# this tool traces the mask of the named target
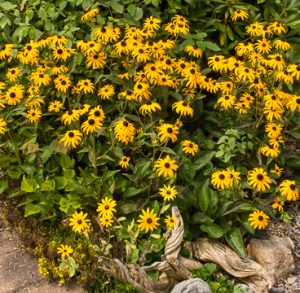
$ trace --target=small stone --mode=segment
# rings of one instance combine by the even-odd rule
[[[178,283],[175,287],[174,287],[170,293],[212,293],[212,291],[208,283],[198,278],[193,278],[188,280]]]
[[[297,280],[297,276],[290,276],[286,281],[286,283],[290,285],[295,283]]]
[[[285,289],[283,285],[279,285],[277,289],[277,293],[285,293]]]

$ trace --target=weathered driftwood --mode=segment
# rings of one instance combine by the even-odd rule
[[[192,259],[185,258],[179,255],[183,239],[184,228],[183,221],[178,208],[173,206],[172,213],[176,220],[176,227],[172,230],[171,235],[166,244],[163,260],[160,262],[156,262],[149,266],[140,267],[139,265],[125,265],[117,259],[112,259],[104,257],[99,257],[99,263],[102,269],[108,274],[125,283],[129,283],[139,291],[145,293],[169,293],[176,282],[192,278],[192,270],[202,267],[201,261],[206,262],[208,261],[216,263],[231,275],[239,279],[255,292],[263,293],[268,291],[271,286],[270,280],[264,268],[257,263],[247,258],[241,258],[233,251],[225,245],[205,239],[200,239],[193,243],[188,243],[192,250]],[[159,281],[154,281],[147,276],[147,272],[155,270],[160,271],[160,276]]]

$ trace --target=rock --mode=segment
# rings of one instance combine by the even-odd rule
[[[288,237],[279,237],[271,235],[268,239],[262,239],[252,238],[249,243],[247,247],[248,253],[250,257],[265,268],[270,277],[272,284],[273,285],[279,282],[280,280],[285,279],[293,272],[295,271],[295,262],[292,253],[292,240]]]
[[[198,278],[194,278],[183,281],[179,283],[174,287],[170,293],[212,293],[212,290],[208,284],[204,281]]]
[[[295,283],[297,280],[297,276],[290,276],[286,281],[286,283],[290,285]]]

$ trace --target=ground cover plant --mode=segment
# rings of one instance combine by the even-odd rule
[[[160,16],[155,7],[160,5],[159,1],[149,1],[140,6],[133,1],[126,2],[110,1],[101,4],[90,1],[58,1],[54,6],[44,1],[29,1],[31,6],[22,8],[28,25],[22,25],[21,18],[12,15],[17,3],[6,1],[0,7],[9,13],[2,13],[1,20],[3,43],[0,52],[2,70],[0,86],[0,162],[1,172],[0,191],[6,204],[6,216],[11,219],[11,210],[16,206],[14,221],[20,233],[29,234],[25,225],[35,226],[41,239],[36,238],[34,251],[39,257],[39,266],[42,274],[59,279],[63,283],[74,275],[83,283],[102,281],[101,270],[94,261],[94,257],[101,255],[118,258],[125,263],[148,264],[160,259],[167,238],[176,223],[170,211],[173,205],[179,206],[185,225],[185,239],[192,241],[203,236],[224,241],[241,256],[246,256],[244,244],[250,234],[268,227],[269,221],[276,217],[286,221],[290,219],[284,207],[299,199],[298,179],[294,171],[300,168],[295,151],[298,147],[300,98],[298,94],[298,82],[300,78],[298,47],[293,37],[298,34],[293,12],[298,6],[293,1],[274,4],[264,16],[256,15],[258,8],[241,2],[226,6],[223,1],[215,1],[221,5],[213,9],[206,3],[205,15],[212,11],[216,14],[209,26],[193,15],[189,19],[185,15],[194,7],[190,4],[178,15],[180,1],[169,1],[166,14]],[[74,7],[83,7],[84,11],[72,14]],[[39,19],[35,27],[30,22],[35,19]],[[282,7],[281,15],[273,10]],[[120,285],[123,293],[127,288]],[[38,6],[38,15],[33,11]],[[46,30],[40,28],[47,23]]]

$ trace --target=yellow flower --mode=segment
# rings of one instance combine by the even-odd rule
[[[234,20],[234,22],[238,20],[239,19],[243,20],[247,19],[249,15],[247,10],[237,9],[238,10],[234,10],[231,14],[231,18],[233,22]]]
[[[111,215],[103,215],[99,217],[100,224],[104,227],[107,228],[111,227],[113,222],[113,219]]]
[[[27,118],[31,123],[39,121],[42,116],[42,113],[40,109],[38,108],[30,108],[28,112],[26,118],[27,116]]]
[[[192,117],[193,115],[193,109],[189,104],[187,101],[177,101],[179,102],[175,102],[172,106],[172,110],[175,110],[177,114],[179,114],[183,116],[188,116]]]
[[[272,206],[273,209],[277,209],[279,212],[283,212],[284,209],[283,208],[284,202],[281,198],[277,196],[277,197],[274,198]]]
[[[6,74],[6,78],[11,82],[15,82],[18,78],[19,77],[22,75],[21,71],[18,67],[14,67],[14,68],[9,69]]]
[[[258,210],[256,210],[250,214],[248,220],[251,226],[255,229],[262,230],[266,228],[268,226],[269,222],[269,216],[264,213],[265,212]]]
[[[171,124],[165,123],[164,123],[157,127],[158,131],[158,135],[160,139],[160,141],[165,141],[163,140],[171,139],[173,143],[174,142],[177,140],[177,136],[179,133],[179,128],[176,126]]]
[[[139,109],[139,112],[143,115],[150,115],[158,110],[161,110],[161,106],[157,103],[152,101],[148,101],[147,103],[142,105]]]
[[[119,165],[124,169],[126,169],[129,165],[130,157],[124,156],[123,155],[119,162]]]
[[[63,103],[57,100],[55,100],[49,104],[48,109],[49,112],[55,112],[55,113],[59,112],[62,107],[63,107]]]
[[[63,142],[65,147],[72,148],[76,148],[82,139],[82,134],[80,131],[76,130],[70,130],[65,133],[62,139],[60,139],[60,142]]]
[[[92,21],[94,18],[100,11],[98,8],[93,8],[95,9],[92,9],[85,13],[81,18],[81,22],[83,22]]]
[[[120,119],[116,124],[114,129],[114,133],[117,139],[127,145],[129,142],[133,141],[134,135],[136,131],[135,128],[132,123],[129,122],[125,119]]]
[[[0,134],[4,134],[6,130],[7,122],[2,118],[0,118]]]
[[[159,189],[159,194],[163,197],[164,201],[168,201],[173,200],[177,197],[176,196],[178,193],[175,186],[168,185],[164,185],[163,187]]]
[[[97,212],[99,212],[100,216],[112,216],[115,211],[116,213],[116,209],[115,208],[117,204],[116,201],[107,197],[103,198],[105,199],[102,199],[101,203],[98,204]]]
[[[263,168],[254,168],[248,172],[248,181],[249,185],[255,189],[255,190],[264,192],[270,189],[270,185],[272,182],[270,178]]]
[[[160,176],[167,177],[173,177],[178,168],[178,166],[175,160],[172,160],[168,155],[164,158],[158,159],[154,164],[154,168],[156,169],[156,173],[160,178]]]
[[[229,187],[230,186],[232,181],[231,180],[230,176],[227,170],[221,170],[214,172],[211,176],[211,182],[214,187],[220,190],[224,190],[224,189]]]
[[[66,257],[70,256],[71,253],[72,255],[73,251],[73,250],[71,246],[67,245],[61,245],[57,250],[57,254],[61,254],[61,255],[63,258]]]
[[[98,119],[90,118],[84,122],[83,123],[81,127],[82,131],[86,134],[91,134],[95,132],[97,130],[101,128],[102,124]]]
[[[279,188],[281,195],[287,198],[288,201],[296,201],[299,197],[299,190],[296,185],[296,182],[294,181],[288,180],[284,180],[284,181],[280,183]]]
[[[151,232],[159,226],[158,219],[159,221],[159,217],[157,217],[157,215],[152,208],[151,212],[149,208],[146,209],[148,210],[142,210],[142,215],[139,216],[140,219],[136,222],[140,223],[138,226],[141,231],[145,231],[146,233],[150,230]]]
[[[189,55],[197,58],[201,58],[203,54],[203,51],[199,48],[194,48],[193,46],[189,45],[185,47],[184,51]]]
[[[188,140],[183,140],[185,141],[181,142],[184,153],[189,154],[193,156],[198,152],[199,148],[197,144],[193,142]]]
[[[279,177],[280,177],[283,170],[283,168],[280,168],[276,163],[274,167],[271,171],[271,173],[275,174],[276,175]]]
[[[112,97],[115,93],[115,89],[113,85],[109,84],[108,84],[104,86],[98,90],[98,97],[99,95],[102,99],[107,100]]]
[[[78,212],[75,212],[69,220],[69,226],[71,226],[73,231],[79,233],[84,232],[88,230],[90,226],[90,221],[91,220],[87,219],[87,214],[84,214],[81,210],[78,214]]]
[[[173,228],[174,228],[176,224],[176,220],[173,216],[167,215],[164,221],[166,223],[167,227],[172,229]]]

